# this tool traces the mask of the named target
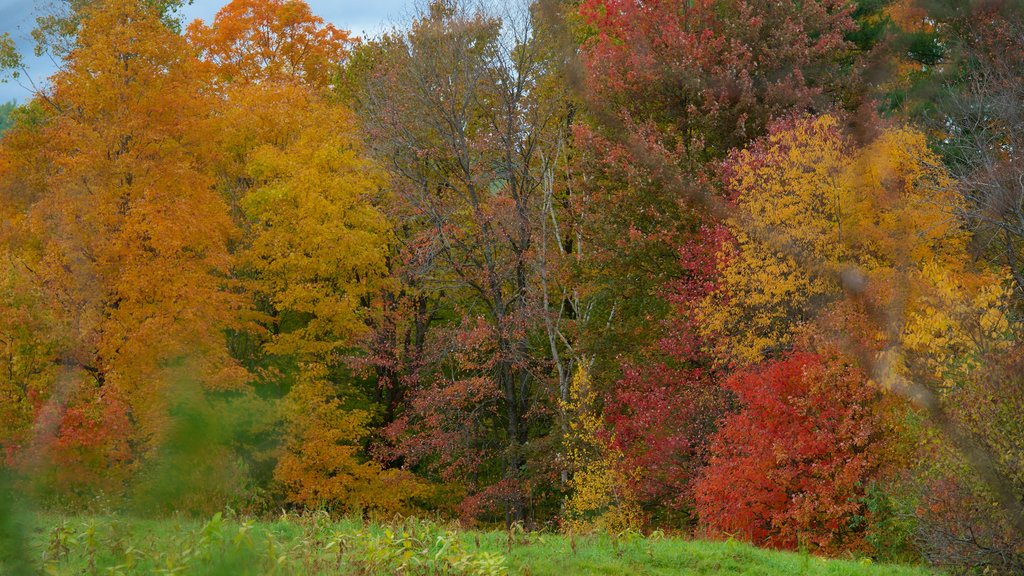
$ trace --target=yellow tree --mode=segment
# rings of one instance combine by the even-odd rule
[[[605,530],[615,533],[628,528],[638,528],[642,520],[639,506],[631,493],[627,477],[621,470],[622,453],[615,448],[611,438],[606,436],[606,428],[587,367],[580,365],[573,376],[567,399],[562,407],[568,419],[566,438],[564,445],[566,463],[572,474],[569,484],[571,491],[565,502],[564,515],[567,529],[571,531]]]
[[[234,263],[243,283],[259,305],[264,332],[259,337],[269,378],[286,390],[280,409],[284,422],[284,446],[273,474],[290,502],[309,506],[326,505],[336,510],[375,509],[392,512],[402,508],[421,489],[410,473],[385,469],[364,453],[375,415],[346,362],[366,330],[372,301],[387,282],[391,235],[390,224],[374,204],[386,184],[383,174],[364,154],[353,113],[327,96],[330,77],[348,51],[348,36],[314,16],[304,2],[256,2],[236,0],[220,11],[210,27],[197,22],[189,28],[189,37],[215,69],[223,96],[218,146],[221,152],[217,171],[222,192],[237,207],[236,216],[245,233]]]
[[[948,378],[955,362],[978,340],[969,325],[994,335],[1002,323],[997,304],[1003,292],[998,274],[974,266],[967,252],[968,234],[954,218],[952,209],[959,200],[952,182],[936,156],[928,148],[924,135],[909,128],[887,128],[868,145],[858,147],[841,132],[838,119],[827,115],[782,123],[764,140],[734,156],[727,165],[727,185],[736,200],[735,216],[726,224],[735,239],[720,253],[721,275],[717,288],[703,301],[700,314],[706,335],[715,340],[720,361],[749,365],[791,345],[795,335],[812,325],[821,311],[839,305],[846,295],[841,278],[852,275],[868,286],[867,298],[873,305],[900,308],[898,326],[877,327],[874,333],[857,335],[879,343],[885,330],[895,330],[901,347],[932,363],[931,371]]]
[[[272,305],[272,336],[265,346],[267,353],[293,359],[299,371],[283,403],[287,429],[285,449],[274,476],[283,483],[291,500],[308,505],[326,503],[343,509],[376,508],[393,511],[418,490],[410,475],[395,470],[389,471],[362,456],[373,413],[359,405],[360,396],[342,362],[366,329],[370,301],[386,281],[390,234],[389,223],[372,202],[385,183],[379,170],[366,159],[358,142],[353,116],[346,109],[325,103],[300,90],[291,102],[294,113],[287,116],[290,133],[276,144],[265,144],[252,151],[248,167],[250,177],[258,183],[242,199],[242,207],[251,224],[250,244],[242,256],[243,266],[255,273],[251,288]]]

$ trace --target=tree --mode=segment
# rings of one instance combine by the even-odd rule
[[[727,169],[727,185],[737,210],[727,225],[736,242],[723,246],[721,280],[705,300],[699,314],[704,335],[717,343],[719,361],[741,365],[755,363],[792,344],[794,334],[830,304],[845,299],[842,272],[860,269],[872,291],[871,302],[885,302],[899,297],[904,308],[898,335],[904,347],[931,359],[933,372],[955,369],[937,364],[956,361],[949,350],[971,348],[972,335],[965,328],[955,329],[956,317],[963,312],[981,320],[998,297],[999,276],[973,265],[967,253],[968,235],[951,216],[947,207],[957,202],[955,187],[939,161],[928,149],[924,136],[910,128],[885,129],[874,142],[858,150],[840,129],[832,115],[781,122],[766,139],[733,156]],[[945,354],[933,346],[947,346]]]
[[[37,127],[30,132],[31,143],[17,149],[29,171],[31,197],[23,198],[24,217],[19,220],[14,251],[18,266],[28,271],[57,345],[50,359],[57,371],[36,419],[35,439],[24,448],[29,453],[42,451],[50,433],[88,429],[58,424],[74,415],[105,414],[116,405],[124,406],[131,425],[132,458],[152,455],[169,423],[168,405],[174,394],[174,372],[184,365],[208,391],[244,392],[247,375],[228,354],[223,331],[234,325],[243,301],[224,288],[229,264],[228,243],[236,233],[227,208],[202,170],[205,124],[210,110],[198,61],[191,56],[184,40],[163,25],[156,10],[143,3],[105,0],[83,9],[82,22],[65,68],[53,78],[53,90]],[[63,412],[65,407],[97,402],[96,410]]]
[[[830,117],[797,119],[781,125],[761,142],[733,156],[727,182],[734,195],[735,211],[728,224],[735,241],[726,245],[720,279],[698,312],[705,337],[714,344],[719,363],[744,367],[779,356],[809,334],[843,349],[876,383],[911,400],[997,497],[1013,518],[1018,510],[1010,479],[980,435],[956,420],[953,394],[980,369],[985,355],[1006,353],[1010,344],[1005,275],[973,261],[968,252],[969,235],[951,213],[960,200],[953,183],[921,133],[905,128],[886,128],[870,144],[854,148]]]
[[[951,72],[932,80],[933,91],[938,93],[938,105],[925,120],[944,136],[939,144],[958,183],[965,201],[956,207],[974,233],[976,250],[998,265],[1006,265],[1013,275],[1018,303],[1024,291],[1024,262],[1020,256],[1024,245],[1024,190],[1021,186],[1020,154],[1021,146],[1019,139],[1024,122],[1024,117],[1016,104],[1024,93],[1024,12],[1013,2],[975,2],[941,8],[942,2],[936,2],[929,14],[941,18],[944,44],[950,47],[945,59]]]
[[[191,43],[200,48],[202,58],[215,64],[222,81],[238,83],[282,81],[320,87],[327,85],[347,55],[352,42],[348,32],[337,28],[312,13],[308,4],[301,0],[233,0],[218,12],[210,27],[197,20],[189,25],[187,34]]]
[[[664,298],[666,286],[683,274],[676,251],[704,226],[714,226],[717,215],[707,208],[718,200],[717,163],[730,152],[763,134],[771,119],[796,111],[825,108],[842,99],[846,82],[856,78],[855,72],[842,79],[836,75],[836,60],[848,56],[852,46],[843,36],[855,29],[851,3],[841,0],[820,0],[798,3],[762,0],[685,2],[677,0],[647,2],[594,0],[580,3],[580,14],[583,20],[578,92],[586,105],[586,121],[577,124],[578,155],[582,163],[585,242],[595,250],[586,260],[588,286],[598,304],[592,313],[609,324],[590,344],[604,361],[641,356],[645,347],[656,347],[663,320],[671,311]],[[614,367],[603,367],[599,372],[615,374]]]
[[[342,107],[330,105],[300,89],[289,98],[280,91],[268,95],[287,104],[287,127],[274,144],[267,143],[251,152],[247,174],[256,184],[241,200],[250,225],[250,244],[242,256],[242,267],[255,275],[251,284],[257,298],[267,302],[272,310],[271,337],[264,347],[266,353],[295,361],[297,372],[284,401],[287,426],[285,452],[274,473],[294,502],[310,506],[326,502],[343,509],[378,507],[391,511],[417,494],[417,485],[407,473],[394,470],[385,473],[378,464],[360,455],[369,431],[372,411],[357,407],[363,398],[344,373],[343,361],[367,329],[371,303],[385,283],[391,234],[388,220],[372,203],[384,183],[380,172],[363,153],[356,135],[354,116]]]
[[[416,21],[408,34],[396,45],[370,83],[361,109],[372,145],[394,179],[394,217],[404,221],[413,232],[404,261],[415,267],[424,284],[446,291],[448,308],[461,315],[460,337],[480,346],[468,356],[450,356],[453,376],[439,380],[440,387],[479,391],[481,382],[488,380],[498,393],[500,430],[481,418],[490,413],[481,409],[473,416],[475,423],[461,431],[487,429],[488,443],[500,445],[485,457],[492,475],[495,457],[503,461],[500,488],[508,522],[526,519],[527,512],[524,476],[528,471],[528,451],[535,446],[531,432],[544,430],[529,421],[550,403],[534,404],[544,372],[529,338],[541,321],[536,256],[541,241],[538,226],[543,218],[541,189],[545,163],[556,156],[548,150],[548,131],[558,124],[559,105],[536,88],[544,70],[525,15],[512,15],[504,24],[482,13],[473,13],[458,3],[436,2]],[[417,425],[425,435],[437,420],[409,410],[401,427]],[[421,407],[429,398],[449,399],[443,390],[424,389],[409,404]],[[456,402],[438,409],[462,406]]]
[[[641,513],[622,463],[623,455],[608,433],[596,393],[585,368],[580,366],[574,374],[568,400],[563,408],[568,417],[568,431],[563,442],[566,460],[571,470],[570,495],[566,500],[562,521],[571,532],[594,530],[605,530],[613,533],[640,527]]]
[[[723,385],[736,394],[742,409],[724,420],[711,445],[711,459],[695,484],[697,510],[702,522],[717,533],[742,535],[758,544],[791,549],[803,544],[830,553],[861,548],[864,524],[857,525],[855,519],[867,514],[863,500],[865,486],[885,473],[892,432],[886,421],[883,393],[865,382],[865,375],[839,357],[797,352],[732,375]]]
[[[724,226],[702,229],[677,252],[683,274],[670,284],[663,296],[672,312],[663,323],[663,336],[644,350],[638,360],[624,362],[622,375],[611,390],[605,393],[605,417],[614,435],[614,447],[622,453],[622,469],[639,503],[643,506],[648,524],[674,527],[693,523],[693,481],[707,462],[708,445],[720,419],[734,408],[731,393],[719,385],[723,375],[707,352],[708,343],[700,335],[697,312],[699,305],[716,286],[720,247],[729,239]]]
[[[260,313],[253,318],[260,328],[235,336],[245,360],[260,372],[269,396],[280,395],[283,446],[272,473],[290,503],[305,506],[325,505],[339,511],[370,509],[392,512],[405,508],[423,487],[408,472],[384,469],[364,450],[377,412],[354,370],[362,363],[357,349],[377,315],[373,311],[379,294],[393,283],[386,277],[393,236],[389,220],[377,205],[386,181],[380,168],[366,155],[352,111],[330,97],[329,84],[349,51],[350,37],[312,14],[305,2],[256,2],[236,0],[220,11],[209,27],[197,21],[189,27],[188,38],[202,48],[202,56],[213,66],[222,98],[218,166],[220,190],[236,207],[235,217],[245,234],[236,248],[235,272]]]

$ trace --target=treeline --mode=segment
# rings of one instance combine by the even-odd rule
[[[1016,2],[881,0],[584,0],[495,9],[449,0],[424,5],[407,27],[362,40],[321,20],[300,0],[232,0],[210,23],[181,24],[175,0],[76,0],[39,19],[35,39],[62,66],[31,101],[12,110],[0,146],[0,448],[14,487],[43,505],[75,509],[117,506],[147,512],[323,508],[338,514],[442,514],[473,522],[587,530],[662,529],[747,539],[762,545],[1008,572],[1024,569],[1024,186],[1024,17]],[[0,61],[14,77],[24,72],[10,40],[0,38]]]

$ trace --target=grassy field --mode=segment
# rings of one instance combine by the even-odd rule
[[[48,515],[5,525],[1,574],[109,575],[130,574],[200,574],[204,575],[291,574],[555,575],[600,574],[748,575],[921,576],[931,573],[924,569],[822,559],[807,555],[766,551],[735,542],[706,542],[634,535],[572,537],[547,533],[463,531],[422,520],[408,520],[389,525],[365,524],[352,520],[332,521],[324,515],[290,516],[269,523],[217,517],[205,522],[182,520],[146,520],[112,516],[63,518]]]

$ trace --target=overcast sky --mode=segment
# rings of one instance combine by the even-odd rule
[[[373,36],[392,25],[405,21],[413,0],[307,0],[315,13],[338,27],[349,30],[360,36]],[[45,83],[46,79],[54,70],[54,65],[47,57],[35,58],[32,53],[33,43],[30,34],[36,17],[51,0],[0,0],[0,34],[7,32],[16,40],[28,66],[29,73],[33,81]],[[194,0],[181,11],[187,24],[197,17],[209,22],[217,11],[230,0]],[[0,103],[14,99],[23,102],[30,97],[29,83],[24,78],[0,84]]]

